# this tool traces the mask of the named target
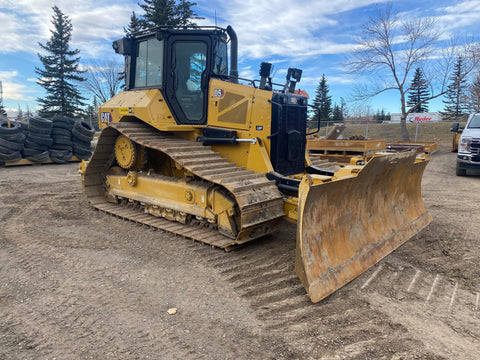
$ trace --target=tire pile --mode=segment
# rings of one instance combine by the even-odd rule
[[[50,149],[50,157],[53,162],[59,163],[63,163],[67,162],[72,158],[73,154],[73,143],[71,139],[72,135],[72,129],[74,125],[75,121],[69,117],[61,116],[56,115],[52,120],[53,125],[52,126],[51,136],[53,141],[53,143]]]
[[[52,121],[38,117],[30,118],[28,123],[27,134],[24,146],[23,157],[30,161],[37,163],[43,162],[49,160],[49,148],[53,142],[50,136],[50,134],[52,127]]]
[[[91,144],[95,130],[87,123],[80,120],[76,121],[71,118],[63,116],[55,116],[51,121],[40,117],[30,118],[28,124],[11,122],[9,128],[6,120],[0,120],[0,162],[14,162],[19,160],[25,158],[32,162],[37,163],[45,162],[49,159],[56,163],[67,163],[74,155],[83,160],[87,160],[91,155]]]
[[[22,152],[24,148],[24,144],[26,137],[23,133],[21,127],[11,121],[9,128],[7,120],[0,120],[0,162],[14,162],[20,160],[22,157]]]
[[[84,121],[76,121],[72,129],[73,154],[83,161],[89,159],[92,153],[91,150],[91,143],[95,130],[89,124]]]

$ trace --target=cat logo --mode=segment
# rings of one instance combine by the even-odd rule
[[[102,112],[101,115],[101,122],[103,123],[107,123],[112,122],[112,118],[110,112]]]

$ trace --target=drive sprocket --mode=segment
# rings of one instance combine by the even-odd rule
[[[115,144],[115,156],[118,163],[122,168],[126,169],[130,169],[135,163],[137,159],[138,155],[138,150],[136,144],[131,141],[130,139],[123,135],[117,137]]]

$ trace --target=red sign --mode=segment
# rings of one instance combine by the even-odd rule
[[[430,117],[415,117],[414,121],[419,122],[425,122],[432,121],[432,118]]]

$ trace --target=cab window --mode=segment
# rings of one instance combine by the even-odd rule
[[[215,49],[215,57],[214,64],[213,73],[217,75],[228,75],[227,50],[227,44],[223,42],[218,41],[216,44]]]
[[[197,121],[202,119],[204,114],[204,90],[202,87],[203,76],[206,69],[207,49],[207,44],[203,42],[176,42],[174,45],[174,62],[175,96],[187,119],[191,121]]]
[[[163,61],[163,41],[160,41],[154,38],[140,42],[138,45],[135,67],[135,87],[159,86],[162,85]]]

